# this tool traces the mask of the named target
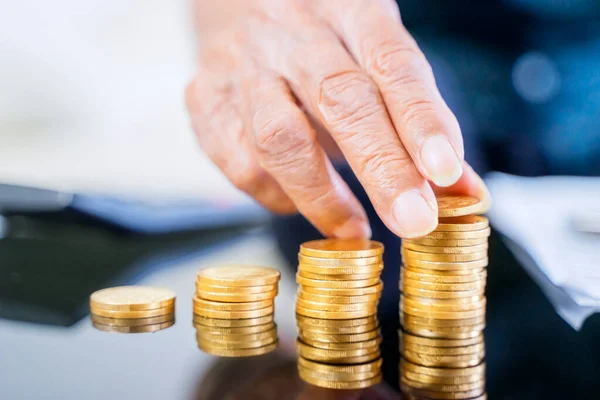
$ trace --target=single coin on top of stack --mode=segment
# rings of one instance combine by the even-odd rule
[[[104,289],[94,292],[90,297],[90,313],[92,324],[96,329],[107,332],[128,333],[141,333],[154,332],[165,329],[173,325],[175,321],[175,293],[168,289],[142,286],[124,286]]]
[[[252,266],[237,265],[202,269],[198,274],[196,284],[196,295],[193,299],[194,322],[198,347],[209,354],[224,357],[245,357],[266,354],[276,349],[278,343],[277,328],[274,322],[274,300],[278,292],[278,283],[280,279],[280,272],[272,268]]]
[[[296,306],[298,333],[297,348],[299,356],[298,367],[300,377],[307,383],[321,387],[335,389],[356,389],[369,387],[381,382],[381,356],[379,348],[381,341],[377,316],[377,307],[383,287],[380,277],[383,266],[383,247],[382,243],[366,240],[346,240],[330,239],[306,242],[300,247],[298,272],[296,278],[299,285]]]
[[[485,326],[485,315],[486,299],[484,295],[487,277],[489,224],[487,218],[471,214],[483,211],[479,199],[467,196],[447,196],[438,196],[439,224],[435,230],[422,238],[403,240],[402,251],[400,318],[402,328],[400,332],[400,351],[403,357],[400,381],[402,390],[408,395],[432,399],[476,399],[485,398],[484,360],[485,356],[485,346],[482,332]]]

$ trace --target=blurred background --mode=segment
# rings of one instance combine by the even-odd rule
[[[210,361],[195,349],[189,311],[195,273],[201,266],[224,262],[270,264],[288,271],[303,235],[309,239],[317,235],[298,217],[276,220],[270,229],[268,216],[229,184],[197,147],[185,110],[184,90],[195,71],[196,42],[192,1],[0,0],[0,239],[0,298],[0,342],[12,345],[0,352],[2,398],[106,398],[105,384],[112,384],[126,398],[189,398]],[[496,203],[489,216],[495,231],[490,278],[488,342],[490,398],[583,398],[599,388],[593,372],[600,368],[599,319],[594,313],[600,309],[600,245],[598,233],[600,204],[600,0],[399,0],[403,19],[431,61],[442,94],[459,119],[465,138],[467,160],[486,178]],[[88,294],[99,287],[132,282],[152,283],[176,288],[184,305],[178,312],[179,325],[156,338],[123,339],[94,332],[86,319]],[[295,283],[291,272],[278,299],[280,309],[291,310]],[[372,216],[378,241],[388,233]],[[280,326],[292,333],[293,320],[284,315]],[[122,372],[140,368],[137,375],[125,380]],[[385,260],[387,266],[400,263],[396,253]],[[24,188],[47,189],[51,192],[20,191]],[[352,182],[351,173],[340,166],[343,175]],[[397,240],[385,244],[394,253]]]

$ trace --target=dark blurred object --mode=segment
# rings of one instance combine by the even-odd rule
[[[0,220],[0,317],[19,320],[66,326],[73,324],[88,313],[88,297],[93,291],[108,286],[115,286],[136,281],[154,269],[165,267],[174,262],[205,252],[219,242],[236,236],[259,224],[265,213],[242,208],[202,203],[179,208],[174,204],[159,205],[90,196],[72,195],[44,190],[5,185],[0,185],[0,209],[4,215]]]
[[[600,2],[596,0],[493,0],[478,2],[463,0],[399,0],[403,21],[415,36],[432,63],[443,95],[458,118],[467,139],[466,155],[479,172],[494,170],[524,176],[565,175],[600,176],[600,132],[597,128],[597,115],[600,110],[600,73],[597,67],[600,63]],[[478,142],[479,150],[472,150],[473,142]]]
[[[181,231],[265,223],[269,215],[255,203],[234,204],[227,201],[210,200],[156,201],[141,200],[122,197],[113,197],[96,194],[77,194],[30,187],[4,184],[0,184],[0,213],[44,213],[67,210],[73,216],[99,221],[122,229],[145,234],[162,234]]]

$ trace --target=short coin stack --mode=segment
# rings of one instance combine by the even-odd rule
[[[484,329],[486,300],[484,295],[487,275],[489,224],[485,217],[470,215],[481,211],[481,204],[477,199],[466,196],[440,196],[438,200],[440,221],[436,230],[421,239],[403,240],[402,255],[400,317],[402,328],[400,335],[402,360],[400,377],[402,390],[407,394],[416,398],[439,399],[485,399]]]
[[[299,285],[296,308],[299,335],[297,346],[299,357],[298,366],[300,377],[309,384],[330,389],[356,389],[369,387],[381,382],[381,356],[379,348],[381,341],[377,316],[377,308],[383,287],[380,276],[383,266],[382,256],[384,249],[382,243],[365,240],[337,240],[331,239],[306,242],[300,247],[298,272],[296,278]]]
[[[99,290],[90,295],[90,309],[92,325],[97,329],[108,332],[127,333],[139,333],[154,332],[165,329],[173,325],[175,321],[175,293],[168,289],[140,286],[125,286]]]
[[[274,322],[274,299],[278,292],[278,283],[280,279],[280,272],[272,268],[239,265],[208,268],[201,270],[198,274],[196,284],[196,295],[193,299],[194,323],[198,347],[209,354],[224,357],[241,357],[256,356],[268,353],[276,349],[278,343],[277,328]]]

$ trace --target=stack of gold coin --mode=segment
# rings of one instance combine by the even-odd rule
[[[299,256],[299,266],[296,278],[299,285],[296,309],[299,336],[297,342],[299,375],[307,383],[321,387],[335,389],[356,389],[369,387],[381,382],[381,356],[379,348],[381,341],[377,316],[377,308],[383,287],[380,277],[383,266],[382,256],[384,249],[382,243],[365,240],[330,240],[315,240],[301,245]]]
[[[168,289],[139,286],[125,286],[105,289],[94,292],[90,297],[90,309],[92,325],[97,329],[108,332],[129,333],[137,333],[154,332],[165,329],[173,325],[175,321],[175,293]]]
[[[266,354],[276,349],[278,343],[277,328],[274,322],[274,300],[278,292],[278,283],[280,279],[280,272],[273,268],[238,265],[208,268],[201,270],[198,274],[196,284],[196,295],[193,299],[194,323],[198,347],[209,354],[224,357],[245,357]]]
[[[485,349],[482,331],[485,326],[485,314],[486,300],[484,295],[487,275],[489,224],[487,218],[473,214],[481,211],[482,204],[476,198],[465,196],[440,196],[438,200],[439,214],[438,228],[425,237],[403,241],[402,250],[400,317],[402,329],[400,333],[400,349],[403,359],[401,367],[401,387],[406,394],[418,397],[436,399],[478,399],[485,395],[484,365]]]

